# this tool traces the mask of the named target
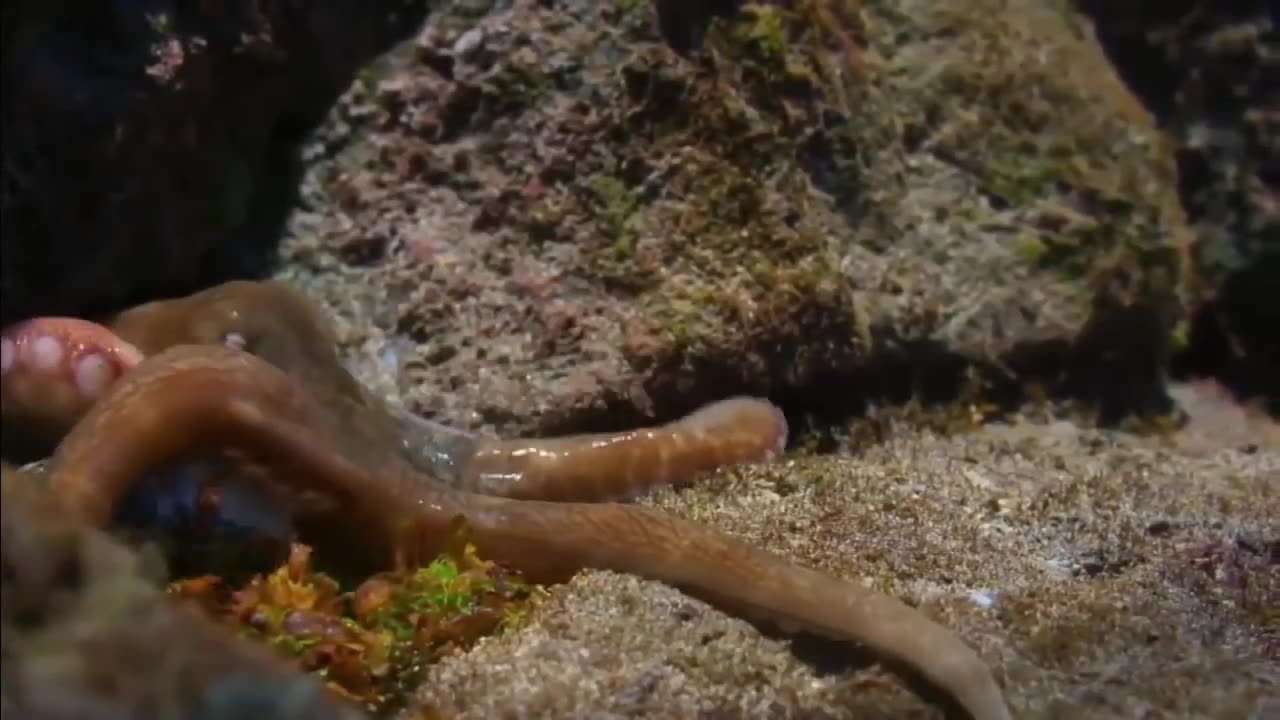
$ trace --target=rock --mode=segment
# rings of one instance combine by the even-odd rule
[[[838,4],[757,4],[711,22],[700,51],[683,58],[661,42],[647,6],[635,3],[520,4],[477,14],[437,13],[411,44],[345,96],[311,153],[342,144],[344,151],[311,167],[304,188],[310,209],[296,216],[283,275],[323,299],[341,319],[348,346],[371,358],[384,346],[399,348],[382,381],[416,410],[459,425],[511,433],[609,429],[674,416],[734,391],[767,394],[784,405],[800,428],[811,415],[819,425],[861,412],[869,402],[951,402],[961,397],[1015,407],[1036,387],[1097,404],[1108,420],[1169,410],[1163,382],[1177,328],[1188,317],[1179,295],[1187,278],[1181,259],[1187,230],[1179,203],[1173,150],[1073,17],[1027,0],[1013,3],[914,3],[892,11],[869,6],[845,14]],[[478,31],[484,50],[454,51]]]

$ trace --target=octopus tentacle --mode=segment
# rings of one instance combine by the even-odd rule
[[[787,562],[781,557],[677,517],[639,506],[613,503],[590,504],[523,501],[474,495],[465,498],[462,508],[479,554],[517,569],[531,577],[552,580],[585,568],[613,570],[667,583],[726,612],[794,634],[806,632],[832,640],[859,644],[908,668],[948,694],[976,720],[997,720],[1010,718],[1001,690],[983,660],[948,629],[897,599],[856,584]]]
[[[0,410],[6,418],[17,418],[45,425],[48,429],[65,431],[122,376],[143,360],[143,355],[137,348],[96,323],[69,317],[42,317],[15,324],[0,332]]]
[[[722,465],[770,461],[782,452],[787,438],[787,424],[780,411],[762,399],[734,398],[714,403],[666,425],[617,433],[588,434],[554,438],[487,439],[430,421],[404,410],[389,408],[350,376],[338,359],[332,325],[300,291],[282,282],[234,281],[182,298],[152,302],[121,313],[110,321],[112,329],[150,354],[178,344],[229,345],[243,349],[301,378],[303,384],[315,393],[334,397],[330,405],[346,407],[363,424],[377,423],[381,434],[395,434],[400,454],[425,473],[461,489],[514,498],[577,501],[623,500],[663,484],[685,484],[697,473]]]
[[[709,404],[666,425],[617,433],[586,434],[540,439],[520,439],[483,442],[461,464],[461,487],[474,492],[511,498],[585,502],[624,499],[637,496],[659,485],[683,485],[700,472],[727,465],[773,461],[785,449],[788,425],[781,411],[764,399],[736,397]]]
[[[397,425],[401,455],[417,469],[431,476],[439,482],[455,487],[462,487],[467,481],[464,472],[468,459],[474,456],[484,441],[479,435],[445,425],[418,415],[402,407],[386,406],[387,413]]]
[[[672,584],[723,609],[791,631],[803,630],[865,645],[908,666],[952,696],[975,718],[1001,720],[1010,716],[997,683],[979,657],[948,630],[902,602],[864,587],[789,564],[779,557],[681,519],[649,509],[623,504],[553,503],[486,496],[447,488],[422,476],[406,463],[383,474],[371,474],[335,451],[338,426],[290,376],[254,356],[222,347],[175,347],[143,363],[87,414],[58,447],[51,468],[51,488],[73,513],[100,527],[108,522],[114,506],[150,468],[219,446],[234,448],[278,469],[280,476],[298,488],[334,497],[343,507],[345,524],[359,523],[363,542],[386,564],[394,557],[428,558],[442,550],[450,524],[459,514],[466,519],[479,552],[541,581],[563,580],[584,567],[621,571]]]

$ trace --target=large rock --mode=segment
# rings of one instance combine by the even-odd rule
[[[798,416],[844,417],[868,399],[1017,402],[1030,386],[1101,402],[1108,416],[1166,409],[1162,375],[1180,322],[1186,228],[1178,201],[1174,158],[1150,119],[1071,16],[1028,0],[1014,3],[861,3],[857,12],[839,12],[840,4],[746,6],[736,17],[712,23],[701,52],[682,58],[658,40],[649,8],[637,3],[522,4],[481,14],[436,13],[414,43],[352,89],[320,139],[306,186],[309,209],[295,223],[286,275],[329,303],[345,324],[349,344],[393,363],[389,375],[414,408],[466,426],[492,425],[508,432],[606,427],[673,415],[730,392],[768,393]]]

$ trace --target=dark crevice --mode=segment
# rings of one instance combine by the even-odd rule
[[[681,54],[688,54],[697,50],[701,47],[705,34],[712,20],[718,17],[732,17],[742,4],[742,0],[655,0],[654,4],[656,10],[659,30],[664,39],[672,49]]]
[[[1260,398],[1272,415],[1280,417],[1280,311],[1269,291],[1280,278],[1280,249],[1275,242],[1280,224],[1261,197],[1277,191],[1277,146],[1267,138],[1269,125],[1257,121],[1271,91],[1266,47],[1275,47],[1274,9],[1261,0],[1227,3],[1181,0],[1173,2],[1110,3],[1099,0],[1077,0],[1076,6],[1093,21],[1099,42],[1121,78],[1177,143],[1178,193],[1197,236],[1194,247],[1195,279],[1207,297],[1192,311],[1185,345],[1170,359],[1169,370],[1173,379],[1215,379],[1242,401]]]
[[[819,675],[835,675],[865,670],[879,664],[894,674],[916,695],[943,711],[945,717],[949,720],[970,720],[970,715],[943,689],[935,685],[907,664],[876,655],[865,649],[851,647],[848,642],[835,640],[808,633],[784,633],[767,623],[755,623],[756,627],[766,636],[787,642],[794,655]]]
[[[1249,269],[1229,276],[1215,299],[1202,306],[1194,316],[1187,348],[1173,359],[1171,373],[1176,380],[1204,377],[1217,379],[1239,399],[1263,398],[1267,412],[1280,419],[1280,303],[1260,301],[1269,291],[1273,294],[1280,276],[1280,250],[1263,257]]]
[[[1173,109],[1173,99],[1181,80],[1176,70],[1171,65],[1164,49],[1153,43],[1145,41],[1146,31],[1150,28],[1176,21],[1191,10],[1194,2],[1190,0],[1160,3],[1146,3],[1135,11],[1132,3],[1125,4],[1122,8],[1105,0],[1078,0],[1077,6],[1094,21],[1098,40],[1109,60],[1129,88],[1148,108],[1161,117],[1167,117]]]
[[[1042,400],[1060,412],[1075,408],[1089,411],[1100,427],[1116,427],[1130,419],[1162,417],[1175,410],[1164,384],[1162,359],[1167,341],[1149,312],[1109,308],[1105,320],[1092,323],[1076,344],[1058,340],[1020,344],[995,361],[976,359],[953,350],[940,341],[895,338],[882,328],[875,344],[878,349],[860,361],[847,360],[799,377],[786,359],[796,357],[791,352],[764,352],[772,343],[761,343],[758,354],[778,359],[767,377],[746,377],[739,354],[720,359],[670,359],[668,371],[655,372],[647,389],[653,415],[641,411],[633,399],[617,394],[605,396],[597,406],[545,419],[538,434],[549,436],[585,432],[611,432],[673,420],[707,403],[738,394],[765,396],[783,410],[791,430],[790,446],[806,441],[815,452],[836,452],[841,448],[837,437],[853,419],[870,417],[876,408],[899,408],[911,404],[941,420],[972,405],[982,405],[984,420],[1002,419]],[[1127,352],[1109,352],[1115,347],[1128,348]]]

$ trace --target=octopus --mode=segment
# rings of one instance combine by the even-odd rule
[[[65,511],[89,527],[108,529],[124,500],[149,478],[197,458],[230,457],[260,470],[245,477],[267,497],[273,498],[315,546],[343,553],[366,567],[388,568],[428,562],[445,550],[452,527],[462,521],[478,553],[541,584],[561,583],[584,569],[612,570],[662,582],[760,626],[860,646],[940,690],[976,720],[1003,720],[1011,717],[1001,689],[982,659],[952,632],[902,601],[858,584],[821,573],[692,522],[627,500],[662,485],[684,486],[705,471],[728,465],[772,461],[784,451],[789,429],[782,413],[766,399],[738,396],[714,402],[669,423],[629,431],[544,438],[490,439],[429,421],[373,395],[342,363],[332,321],[300,291],[280,281],[234,281],[186,297],[145,303],[98,322],[71,318],[39,317],[5,329],[0,340],[0,403],[6,423],[37,430],[54,439],[47,489]]]

